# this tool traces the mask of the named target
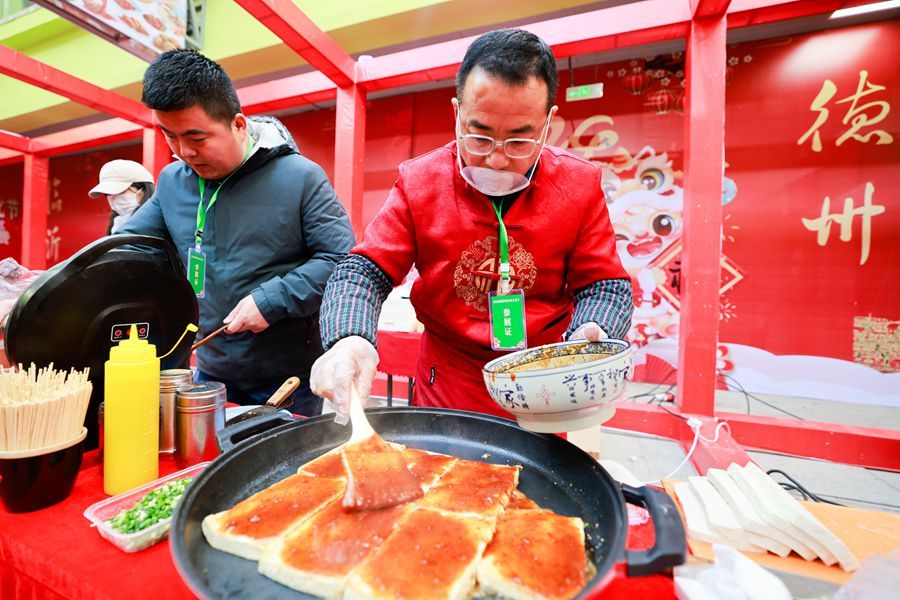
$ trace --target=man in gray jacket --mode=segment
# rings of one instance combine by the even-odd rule
[[[293,412],[310,416],[321,414],[322,400],[308,391],[310,366],[323,353],[318,323],[318,314],[325,285],[333,269],[355,243],[347,215],[321,167],[301,156],[287,129],[273,117],[244,117],[230,78],[218,64],[191,50],[174,50],[158,55],[143,76],[143,103],[154,111],[157,122],[178,160],[162,169],[154,196],[117,233],[151,235],[170,240],[178,250],[200,305],[200,332],[209,333],[227,323],[227,330],[197,350],[198,379],[225,382],[230,402],[254,404],[263,403],[288,376],[298,375],[302,385],[294,395]]]

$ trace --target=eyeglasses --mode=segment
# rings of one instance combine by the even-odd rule
[[[459,137],[463,140],[463,144],[467,152],[480,156],[486,156],[491,154],[497,146],[501,147],[509,158],[527,158],[533,154],[538,144],[539,140],[527,138],[509,138],[505,140],[496,140],[489,136],[474,134],[461,134]]]

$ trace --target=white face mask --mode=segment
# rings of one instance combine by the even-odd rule
[[[131,215],[139,206],[139,202],[138,193],[127,190],[120,194],[112,194],[108,195],[108,202],[112,210],[119,215]]]
[[[532,177],[536,169],[544,145],[546,133],[549,126],[551,115],[549,115],[542,131],[537,150],[538,157],[527,176],[516,172],[504,170],[497,170],[485,167],[463,165],[461,158],[462,148],[460,120],[457,112],[456,126],[457,142],[457,155],[460,172],[464,180],[476,190],[488,196],[502,196],[514,193],[522,190],[529,186]]]

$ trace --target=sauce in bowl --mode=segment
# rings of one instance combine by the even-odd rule
[[[586,363],[613,355],[608,353],[593,353],[591,354],[575,354],[545,358],[530,362],[505,366],[499,370],[499,372],[512,373],[532,371],[565,367],[574,364]]]

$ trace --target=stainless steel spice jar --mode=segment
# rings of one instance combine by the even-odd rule
[[[177,467],[182,468],[215,458],[218,453],[216,442],[216,432],[224,427],[225,417],[226,391],[225,384],[218,382],[199,382],[190,384],[177,390],[175,401],[175,428],[176,444],[175,455]]]
[[[176,390],[192,383],[194,375],[190,369],[167,369],[160,372],[160,389],[159,393],[160,407],[159,452],[163,455],[171,455],[175,450],[175,410]]]

